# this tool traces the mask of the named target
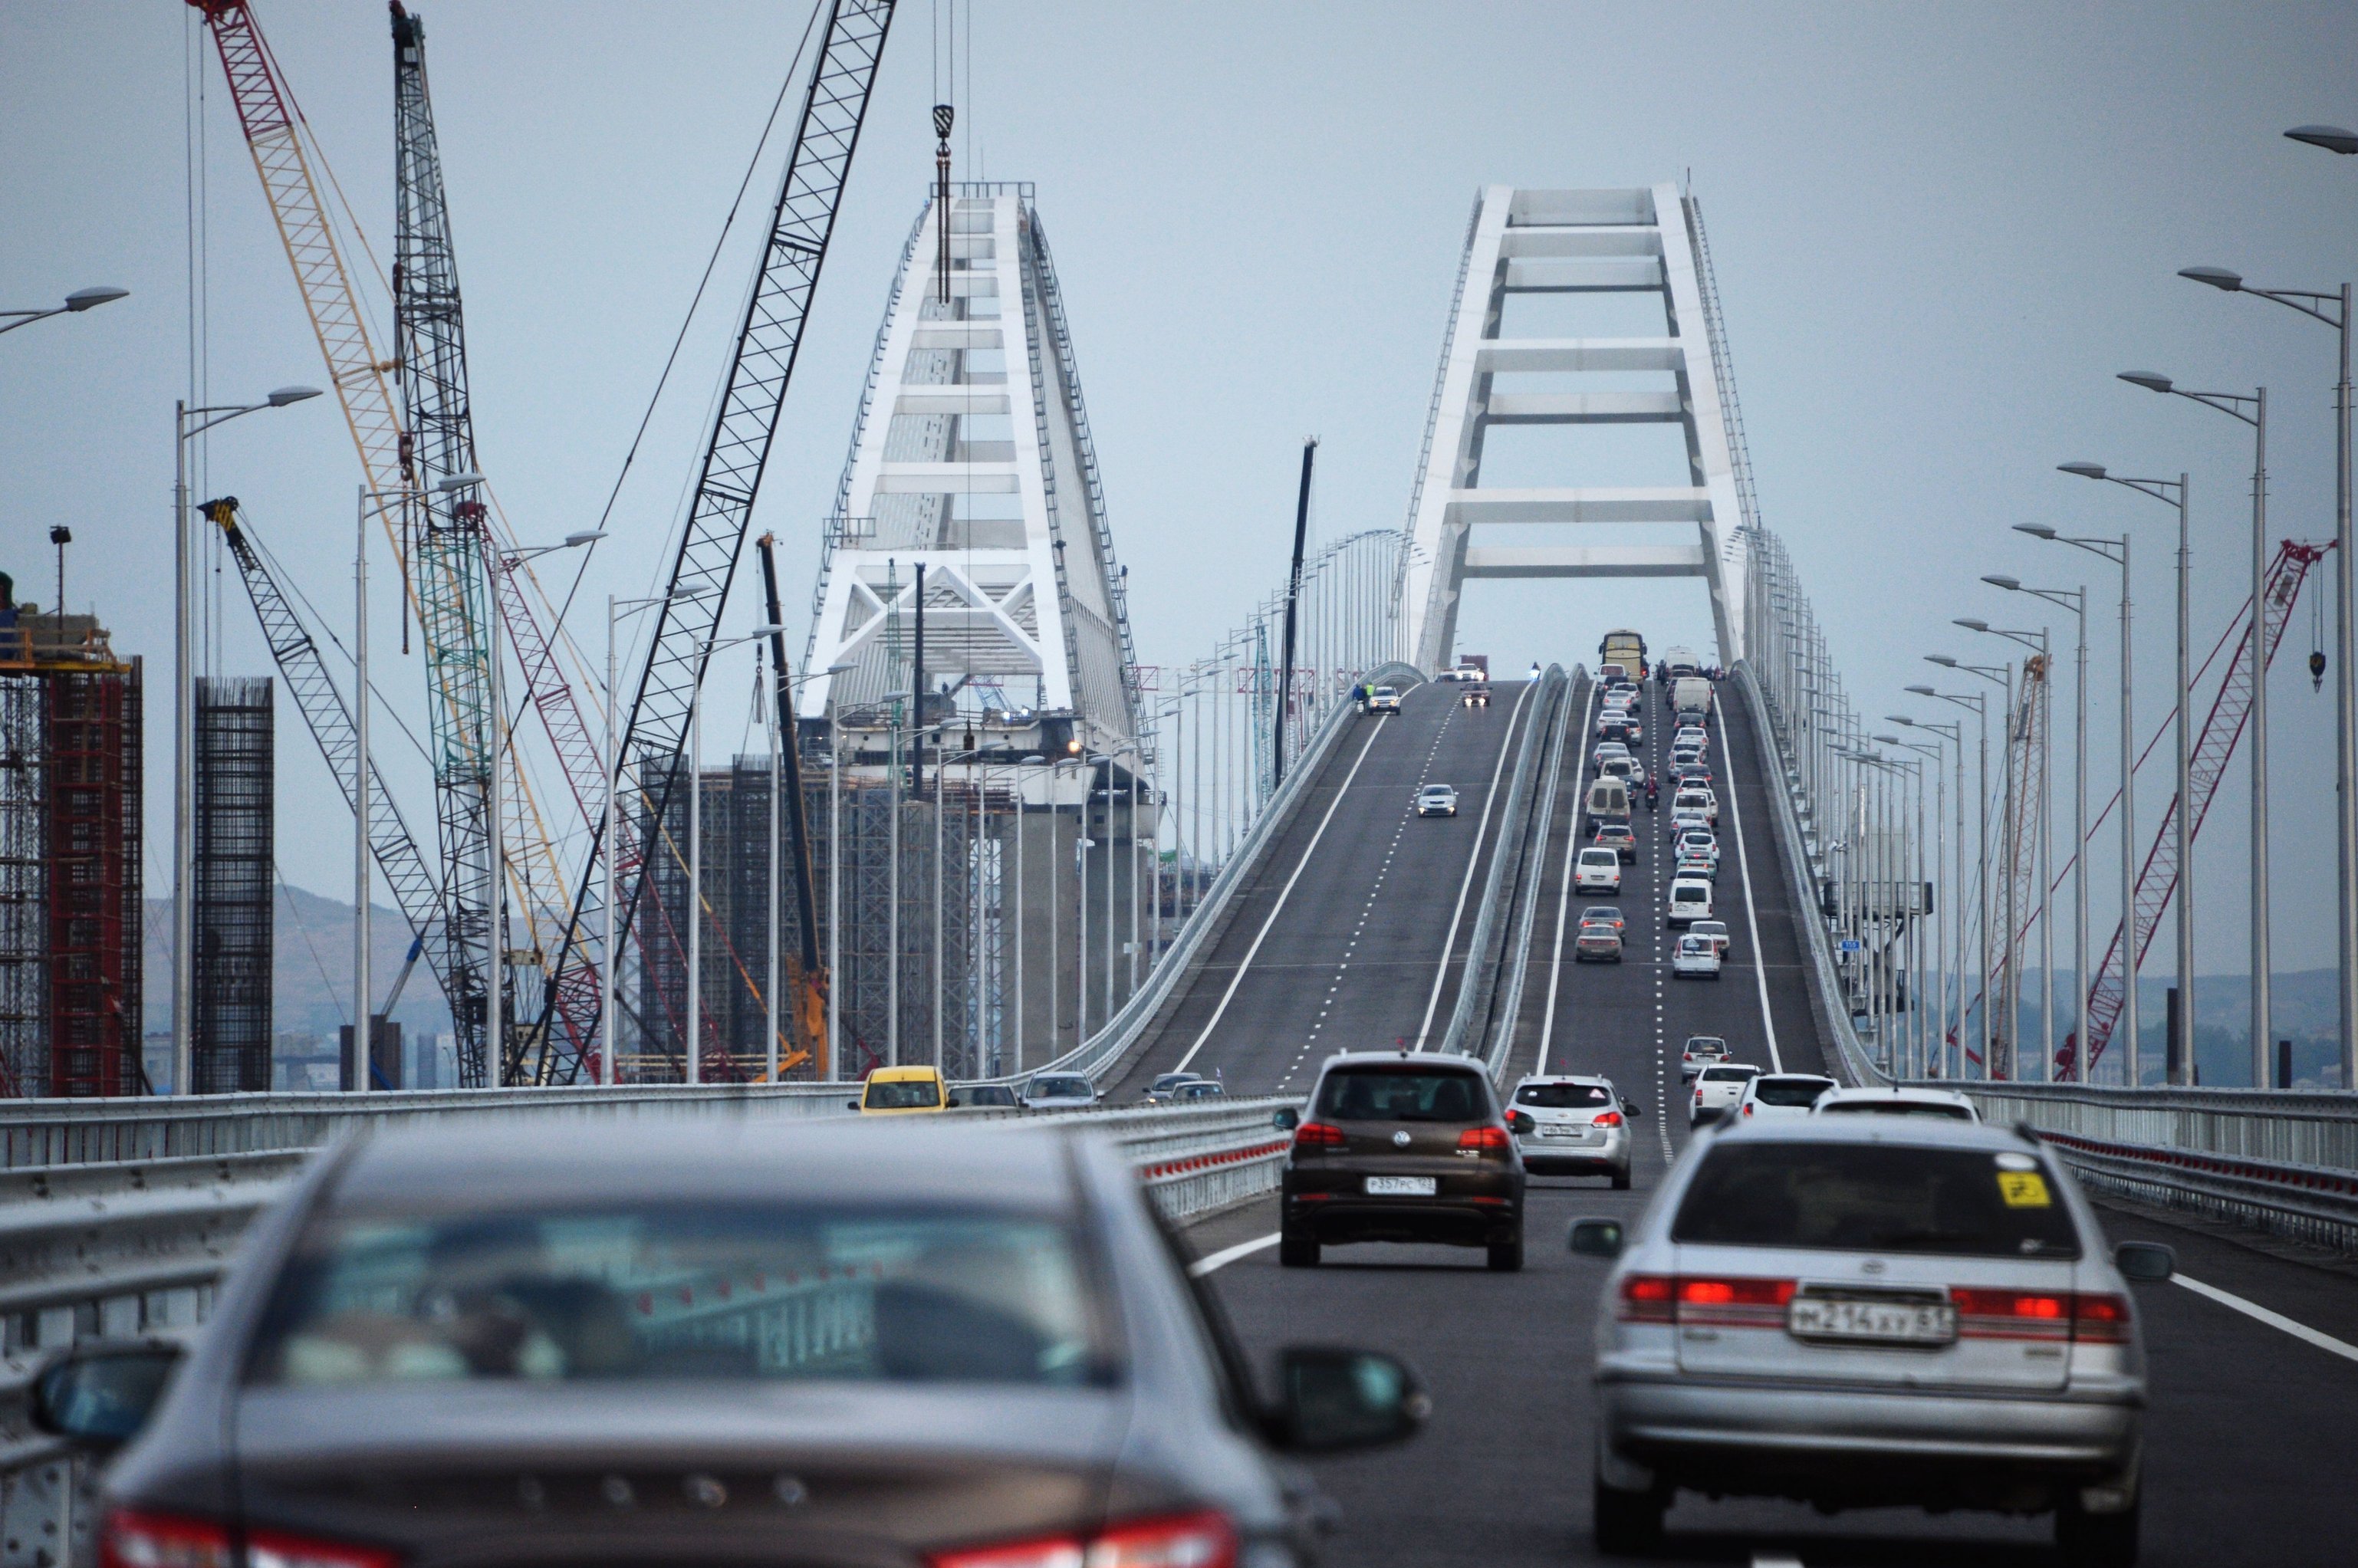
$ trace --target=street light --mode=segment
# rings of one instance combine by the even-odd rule
[[[2016,699],[2011,665],[2003,667],[2007,691],[2006,789],[2006,847],[2001,852],[2005,873],[2006,924],[2008,1049],[2006,1076],[2020,1078],[2018,998],[2023,963],[2016,943],[2032,914],[2016,905],[2017,887],[2011,847],[2033,810],[2037,813],[2036,858],[2040,867],[2037,908],[2044,942],[2042,1027],[2045,1037],[2042,1049],[2052,1050],[2054,1018],[2050,892],[2052,884],[2050,794],[2051,736],[2042,726],[2039,796],[2034,801],[2020,801],[2014,795],[2011,759]],[[2052,665],[2046,630],[1995,628],[1978,618],[1960,617],[1952,622],[1972,631],[2017,642],[2038,655],[2042,680]],[[2029,700],[2029,665],[2026,663],[2022,693],[2026,706]]]
[[[2293,128],[2284,133],[2287,138],[2314,146],[2342,155],[2358,154],[2358,134],[2340,127],[2318,124],[2310,124]]]
[[[2335,608],[2337,868],[2341,1072],[2344,1087],[2358,1083],[2358,680],[2353,680],[2353,594],[2358,588],[2352,564],[2352,386],[2351,365],[2352,285],[2346,282],[2334,293],[2252,287],[2237,274],[2218,266],[2181,268],[2180,276],[2229,292],[2255,295],[2294,309],[2337,331],[2339,373],[2335,387]],[[2353,151],[2351,133],[2333,126],[2303,126],[2286,135],[2341,154]]]
[[[2170,378],[2148,372],[2121,373],[2120,379],[2160,394],[2173,395],[2217,410],[2253,427],[2255,444],[2250,590],[2255,610],[2253,691],[2250,719],[2252,778],[2250,808],[2251,946],[2250,1030],[2253,1086],[2267,1085],[2272,1003],[2272,946],[2270,925],[2268,821],[2268,708],[2266,680],[2272,650],[2262,607],[2267,603],[2266,469],[2267,389],[2261,385],[2251,395],[2191,391],[2176,386]]]
[[[2123,477],[2093,463],[2059,464],[2061,471],[2113,482],[2175,507],[2178,515],[2176,674],[2175,678],[2176,802],[2172,815],[2178,866],[2177,964],[2179,1025],[2172,1045],[2175,1061],[2167,1076],[2174,1085],[2191,1081],[2193,1067],[2193,865],[2191,854],[2190,765],[2191,761],[2190,634],[2189,475],[2182,471],[2176,481]],[[2344,928],[2351,915],[2345,900]],[[2341,806],[2346,815],[2349,804],[2345,798]],[[2124,989],[2134,989],[2133,978]]]
[[[1934,914],[1955,957],[1954,969],[1962,977],[1963,921],[1950,919],[1950,910],[1963,887],[1963,802],[1962,724],[1919,721],[1907,715],[1890,714],[1886,720],[1905,728],[1927,730],[1937,738],[1932,746],[1898,739],[1893,741],[1932,758],[1936,785],[1935,826],[1938,838],[1934,862],[1935,881],[1947,881],[1952,892]],[[1943,1056],[1942,1047],[1949,1037],[1948,1011],[1949,956],[1937,939],[1932,947],[1937,974],[1938,1016],[1926,1022],[1931,1025],[1930,1050],[1920,1053],[1920,1071]],[[1947,785],[1938,772],[1946,746],[1954,746],[1956,796],[1953,808],[1947,802]],[[1947,813],[1953,809],[1957,839],[1952,852],[1948,843]],[[1953,880],[1942,860],[1952,855]]]
[[[184,401],[176,401],[174,516],[176,581],[175,628],[175,753],[172,1000],[173,1019],[174,1091],[183,1095],[194,1093],[192,1052],[193,960],[193,672],[190,539],[186,469],[187,444],[193,437],[249,413],[285,406],[319,395],[318,389],[292,384],[271,392],[262,403],[189,408]]]
[[[67,296],[62,305],[41,309],[0,311],[0,335],[34,321],[60,314],[84,312],[97,306],[127,297],[129,290],[110,287],[92,287]]]
[[[1993,1013],[1990,994],[1992,957],[1991,946],[1991,895],[1988,862],[1989,851],[1986,693],[1966,695],[1942,693],[1928,686],[1909,686],[1908,691],[1974,708],[1977,720],[1978,755],[1976,774],[1978,918],[1981,996],[1981,1057],[1986,1077],[1992,1057]],[[1975,675],[2007,690],[2010,700],[2010,671],[2004,667],[1966,665],[1948,655],[1928,654],[1927,661],[1945,668]],[[1961,982],[1960,1014],[1961,1033],[1964,1011]],[[1961,1050],[1957,1076],[1964,1077]]]

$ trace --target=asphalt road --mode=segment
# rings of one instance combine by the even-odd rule
[[[1466,708],[1455,686],[1435,683],[1412,687],[1399,714],[1354,719],[1233,910],[1225,929],[1154,1026],[1152,1038],[1107,1098],[1132,1101],[1154,1074],[1181,1068],[1221,1076],[1232,1095],[1306,1091],[1321,1060],[1334,1051],[1386,1048],[1439,1038],[1448,1022],[1508,786],[1509,741],[1535,705],[1531,683],[1497,681],[1491,707]],[[1457,816],[1417,818],[1412,797],[1426,783],[1453,784],[1460,798]]]
[[[1515,1070],[1534,1066],[1544,1033],[1551,1070],[1604,1071],[1644,1104],[1631,1193],[1613,1193],[1601,1179],[1532,1178],[1526,1270],[1491,1275],[1476,1250],[1373,1245],[1328,1249],[1318,1270],[1281,1270],[1275,1257],[1273,1200],[1201,1224],[1190,1236],[1203,1258],[1245,1247],[1210,1279],[1257,1366],[1286,1342],[1354,1343],[1401,1354],[1423,1374],[1436,1403],[1432,1426],[1412,1445],[1314,1466],[1345,1519],[1329,1560],[1342,1565],[1566,1563],[1599,1561],[1588,1533],[1593,1403],[1587,1371],[1601,1264],[1565,1254],[1561,1238],[1575,1216],[1635,1216],[1688,1139],[1675,1057],[1686,1033],[1719,1033],[1757,1062],[1811,1071],[1822,1065],[1801,974],[1796,917],[1774,847],[1749,728],[1738,709],[1724,711],[1715,750],[1725,853],[1716,904],[1736,935],[1731,961],[1718,983],[1670,979],[1660,913],[1663,832],[1640,811],[1640,860],[1625,872],[1629,954],[1620,966],[1561,964],[1549,1001],[1555,902],[1577,780],[1565,776],[1516,1048]],[[2358,1504],[2350,1479],[2358,1444],[2358,1365],[2177,1283],[2138,1288],[2153,1379],[2143,1561],[2150,1564],[2343,1564],[2358,1559]],[[2033,1568],[2056,1562],[2048,1519],[1886,1509],[1824,1517],[1801,1505],[1747,1499],[1715,1502],[1681,1495],[1661,1562]],[[1397,826],[1386,809],[1348,830],[1354,857],[1320,875],[1321,940],[1357,930],[1361,907],[1387,935],[1382,978],[1347,992],[1350,1027],[1400,1031],[1422,1010],[1463,853],[1388,873],[1393,892],[1359,905]],[[2358,1345],[2358,1273],[2260,1250],[2229,1234],[2125,1208],[2105,1209],[2112,1238],[2165,1240],[2178,1249],[2183,1275]],[[1308,933],[1291,932],[1291,907],[1261,948],[1289,953],[1295,980],[1252,991],[1259,1005],[1294,1008],[1325,996]],[[1440,742],[1463,793],[1480,748],[1450,745],[1427,705],[1394,723],[1400,741]],[[1289,1068],[1272,1086],[1307,1087],[1275,1030],[1235,1057]],[[1411,746],[1387,753],[1385,785],[1405,800]],[[1649,711],[1647,750],[1658,756],[1667,735],[1658,707]],[[1224,1024],[1213,1039],[1244,1047],[1248,1032]],[[1312,1006],[1285,1014],[1303,1029],[1322,1015]]]

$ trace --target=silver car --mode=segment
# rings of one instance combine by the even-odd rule
[[[1942,1120],[1860,1117],[1738,1126],[1697,1147],[1636,1222],[1584,1218],[1572,1227],[1572,1251],[1615,1259],[1596,1314],[1595,1377],[1598,1393],[1595,1518],[1598,1544],[1612,1552],[1650,1547],[1677,1489],[1796,1498],[1824,1508],[1912,1506],[2055,1513],[2058,1541],[2071,1563],[2126,1565],[2136,1559],[2146,1363],[2125,1278],[2166,1280],[2175,1265],[2169,1249],[2130,1242],[2109,1255],[2097,1219],[2070,1174],[2036,1141],[2012,1131]]]
[[[1533,1174],[1608,1174],[1616,1190],[1630,1187],[1631,1119],[1641,1113],[1636,1104],[1621,1096],[1610,1080],[1597,1076],[1527,1076],[1515,1086],[1508,1112],[1527,1172]]]
[[[1093,1082],[1084,1075],[1070,1073],[1040,1073],[1027,1081],[1022,1091],[1022,1102],[1027,1109],[1073,1109],[1095,1104],[1100,1097]]]

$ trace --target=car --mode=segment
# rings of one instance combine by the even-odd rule
[[[1680,787],[1673,797],[1672,805],[1674,812],[1692,812],[1699,815],[1706,825],[1715,825],[1718,813],[1716,798],[1710,790],[1690,785]]]
[[[1617,963],[1622,961],[1624,947],[1622,932],[1615,925],[1601,921],[1593,922],[1584,921],[1577,933],[1574,946],[1575,962],[1607,961]]]
[[[31,1402],[46,1429],[111,1460],[91,1513],[93,1556],[116,1564],[300,1562],[313,1568],[477,1562],[494,1540],[501,1561],[744,1563],[918,1563],[1295,1562],[1314,1545],[1330,1508],[1285,1454],[1411,1433],[1425,1400],[1405,1364],[1365,1352],[1280,1352],[1277,1403],[1262,1398],[1124,1158],[1098,1140],[1045,1129],[810,1121],[786,1139],[745,1118],[646,1119],[581,1127],[516,1116],[378,1130],[320,1152],[245,1232],[206,1326],[184,1354],[169,1343],[86,1340],[38,1368]]]
[[[1681,809],[1674,806],[1670,815],[1670,829],[1674,838],[1679,834],[1696,828],[1709,829],[1709,822],[1700,811],[1692,808]]]
[[[1715,864],[1720,860],[1720,849],[1714,833],[1706,828],[1686,828],[1680,833],[1677,842],[1681,852],[1695,852],[1704,855]]]
[[[1274,1113],[1274,1124],[1293,1135],[1281,1179],[1280,1263],[1287,1267],[1315,1267],[1325,1246],[1368,1241],[1435,1243],[1484,1249],[1490,1270],[1517,1271],[1523,1264],[1524,1167],[1487,1076],[1476,1061],[1401,1053],[1344,1053],[1326,1059],[1303,1113],[1286,1107]]]
[[[1642,772],[1634,758],[1625,755],[1606,757],[1595,766],[1598,776],[1617,777],[1634,787],[1641,787]]]
[[[1671,755],[1673,766],[1696,764],[1702,760],[1703,752],[1701,748],[1693,745],[1672,746]]]
[[[1024,1108],[1032,1109],[1064,1110],[1085,1108],[1095,1104],[1100,1098],[1099,1092],[1089,1078],[1078,1073],[1038,1073],[1025,1083],[1021,1096]]]
[[[1368,711],[1376,713],[1398,713],[1401,708],[1401,693],[1395,685],[1377,685],[1370,689],[1367,704]]]
[[[1729,1129],[1679,1162],[1639,1217],[1575,1219],[1567,1238],[1574,1253],[1612,1260],[1600,1289],[1593,1375],[1596,1399],[1593,1509],[1596,1544],[1609,1553],[1650,1553],[1678,1492],[1792,1498],[1824,1509],[1887,1506],[2050,1510],[2065,1563],[2121,1568],[2136,1558],[2147,1372],[2130,1281],[2166,1281],[2175,1270],[2170,1249],[2145,1242],[2112,1247],[2067,1166],[2009,1130],[1930,1119],[1901,1125],[1813,1117]]]
[[[1707,788],[1713,785],[1713,776],[1708,767],[1699,762],[1690,762],[1672,767],[1669,772],[1669,777],[1673,786],[1697,785]]]
[[[1746,1083],[1762,1071],[1758,1065],[1747,1064],[1730,1063],[1706,1066],[1696,1076],[1690,1105],[1690,1125],[1694,1128],[1711,1124],[1731,1111],[1740,1098]]]
[[[1614,849],[1624,862],[1633,862],[1637,855],[1637,841],[1634,830],[1628,823],[1603,823],[1598,826],[1592,840],[1594,846]]]
[[[1021,1098],[1013,1087],[999,1084],[983,1084],[953,1092],[950,1102],[954,1108],[961,1106],[971,1108],[1021,1109]]]
[[[1838,1087],[1833,1079],[1818,1075],[1772,1073],[1757,1076],[1746,1085],[1733,1118],[1739,1121],[1807,1118],[1818,1098]]]
[[[1455,816],[1457,813],[1457,795],[1453,786],[1445,784],[1427,784],[1419,790],[1414,802],[1416,815],[1420,816]]]
[[[1700,877],[1675,876],[1670,886],[1665,922],[1673,927],[1685,925],[1694,920],[1712,918],[1712,884]]]
[[[1593,767],[1600,767],[1606,762],[1614,759],[1631,760],[1630,749],[1625,742],[1616,740],[1601,741],[1594,750],[1591,760]]]
[[[1141,1098],[1151,1104],[1169,1103],[1176,1090],[1182,1086],[1200,1080],[1199,1076],[1192,1072],[1174,1071],[1156,1075],[1141,1093]]]
[[[1641,1113],[1636,1104],[1621,1096],[1608,1078],[1585,1075],[1531,1075],[1520,1079],[1509,1097],[1509,1115],[1528,1173],[1607,1174],[1615,1190],[1628,1190],[1631,1184],[1632,1142],[1630,1119]]]
[[[1721,959],[1717,945],[1708,938],[1687,935],[1680,937],[1672,955],[1671,968],[1674,979],[1706,979],[1716,980],[1721,978]]]
[[[1706,937],[1714,941],[1724,959],[1732,947],[1732,937],[1725,922],[1714,919],[1692,921],[1687,927],[1689,935]]]
[[[1889,1088],[1840,1089],[1821,1098],[1812,1107],[1812,1114],[1843,1116],[1857,1115],[1895,1116],[1974,1122],[1983,1119],[1973,1101],[1956,1091],[1894,1086]]]
[[[849,1108],[866,1115],[897,1115],[941,1113],[949,1108],[951,1098],[941,1071],[930,1065],[877,1067],[868,1075],[860,1096],[847,1102]]]
[[[1593,847],[1581,849],[1575,865],[1574,877],[1575,890],[1584,892],[1597,891],[1618,892],[1621,885],[1621,857],[1616,849]]]
[[[1478,666],[1461,665],[1440,672],[1435,678],[1443,682],[1479,682],[1487,679],[1487,674]]]
[[[1583,909],[1580,918],[1583,925],[1592,922],[1608,922],[1617,932],[1624,931],[1626,919],[1618,906],[1610,904],[1587,905]]]
[[[1728,1060],[1732,1054],[1726,1040],[1713,1036],[1691,1036],[1684,1042],[1682,1054],[1682,1083],[1693,1079],[1704,1066],[1715,1065]]]
[[[1491,689],[1486,680],[1476,684],[1467,685],[1462,694],[1463,706],[1469,708],[1487,708],[1491,706],[1492,695]]]
[[[1681,877],[1698,878],[1715,882],[1719,867],[1715,862],[1696,854],[1682,853],[1676,858],[1673,875]]]
[[[1179,1087],[1172,1096],[1173,1103],[1184,1104],[1226,1098],[1225,1084],[1212,1080],[1198,1080]]]

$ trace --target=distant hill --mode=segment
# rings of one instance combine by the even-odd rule
[[[276,902],[274,924],[274,1033],[322,1038],[331,1049],[339,1027],[350,1022],[352,968],[353,904],[281,883]],[[146,901],[145,985],[146,1033],[168,1033],[171,1025],[170,901],[152,898]],[[371,966],[374,1004],[380,1006],[410,946],[410,933],[398,909],[371,906]],[[451,1028],[449,1009],[423,959],[409,979],[394,1015],[406,1034],[446,1033]]]

